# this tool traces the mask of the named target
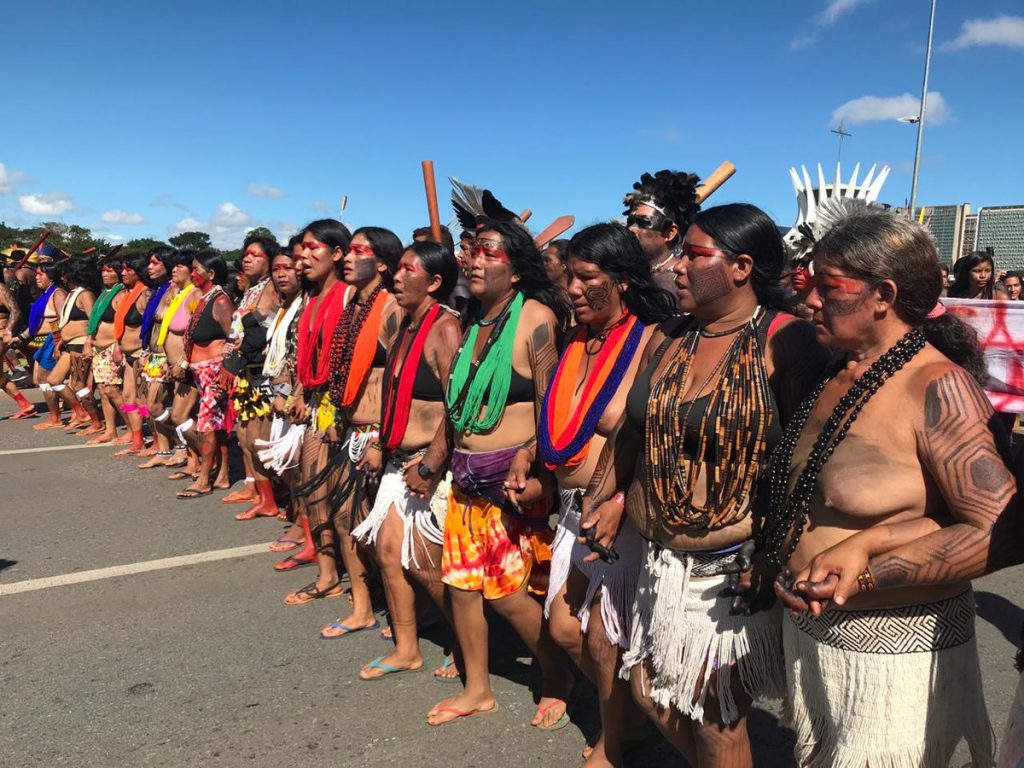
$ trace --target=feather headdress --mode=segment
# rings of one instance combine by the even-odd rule
[[[624,196],[623,201],[625,208],[624,214],[628,215],[638,205],[648,205],[676,224],[680,231],[685,231],[701,207],[697,201],[696,188],[700,180],[696,174],[663,169],[654,174],[644,173],[638,182],[633,184],[634,191]]]
[[[461,227],[466,231],[473,232],[479,219],[486,218],[498,221],[509,221],[518,220],[517,215],[503,206],[490,190],[480,188],[473,185],[463,183],[453,177],[449,177],[449,181],[452,187],[451,199],[456,216]]]

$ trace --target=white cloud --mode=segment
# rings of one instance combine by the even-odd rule
[[[791,40],[790,49],[798,49],[807,47],[815,42],[819,31],[834,26],[840,18],[858,7],[873,1],[874,0],[826,0],[826,7],[813,18],[812,22],[815,30],[809,33],[798,36]]]
[[[9,170],[4,163],[0,163],[0,194],[9,194],[14,186],[25,179],[25,175],[21,172],[16,170]]]
[[[284,194],[282,190],[272,185],[265,183],[250,183],[246,189],[247,193],[252,196],[269,199],[275,199],[283,197]]]
[[[317,201],[310,203],[309,207],[313,210],[319,212],[323,212],[328,209],[328,205],[325,201]]]
[[[832,113],[831,124],[836,125],[842,122],[848,126],[863,124],[871,122],[895,120],[899,118],[913,116],[918,114],[920,103],[919,97],[908,93],[892,97],[864,96],[844,103]],[[926,123],[934,125],[946,122],[952,118],[952,112],[939,91],[933,91],[928,94],[926,115]]]
[[[62,193],[54,193],[50,194],[34,194],[19,196],[18,200],[21,208],[26,213],[37,216],[59,216],[71,210],[74,206],[70,197]]]
[[[971,19],[963,22],[960,33],[954,40],[943,43],[939,47],[942,51],[960,50],[972,47],[985,46],[1002,46],[1024,48],[1024,17],[1003,15],[990,19]]]
[[[231,201],[220,204],[207,222],[201,221],[193,216],[188,216],[180,220],[171,229],[171,234],[177,234],[188,231],[199,231],[209,233],[213,247],[226,250],[240,247],[246,233],[259,224],[251,216]]]
[[[127,242],[127,237],[113,233],[105,232],[99,232],[94,230],[93,234],[96,238],[104,240],[112,244],[118,244]]]
[[[101,220],[107,223],[130,224],[141,224],[145,222],[145,218],[141,214],[135,213],[131,213],[121,210],[114,210],[105,212],[101,216]]]

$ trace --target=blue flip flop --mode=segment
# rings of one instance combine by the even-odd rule
[[[338,629],[343,630],[342,634],[326,636],[321,630],[321,639],[326,640],[338,639],[353,634],[370,630],[376,630],[380,625],[376,622],[369,626],[357,628],[352,628],[341,623],[339,619],[329,625],[328,629]]]
[[[385,674],[380,676],[367,678],[362,676],[362,671],[359,675],[359,679],[366,682],[370,682],[382,679],[388,676],[408,672],[417,672],[423,669],[423,664],[416,668],[399,668],[382,662],[385,657],[382,656],[372,660],[368,666],[371,669],[383,670]]]
[[[449,683],[456,682],[461,683],[461,677],[458,675],[451,677],[440,675],[435,672],[433,676],[435,680],[445,683]],[[445,657],[442,663],[442,669],[446,671],[450,669],[455,665],[455,659],[451,656],[445,656]]]

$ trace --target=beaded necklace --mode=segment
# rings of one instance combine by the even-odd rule
[[[765,312],[759,305],[750,320],[734,331],[735,337],[700,388],[686,392],[690,368],[702,335],[699,326],[685,333],[680,350],[652,386],[646,420],[644,467],[651,500],[648,511],[662,526],[717,530],[743,520],[750,512],[754,486],[766,463],[767,435],[772,409],[772,396],[763,362],[764,352],[757,328]],[[683,438],[694,402],[717,378],[698,426],[699,446],[694,456],[685,455]],[[704,507],[692,502],[705,463],[708,446],[713,444],[717,453]]]
[[[446,404],[449,416],[456,431],[478,434],[489,431],[497,424],[504,412],[511,380],[513,343],[524,299],[523,294],[517,291],[513,299],[491,323],[495,324],[476,361],[472,358],[481,323],[477,322],[470,326],[453,362],[446,391]],[[485,396],[487,400],[485,415],[480,418]]]
[[[410,413],[414,383],[422,358],[425,344],[434,323],[441,311],[441,305],[436,303],[428,311],[418,329],[413,329],[408,322],[403,324],[401,335],[394,348],[394,353],[389,356],[385,370],[383,392],[383,416],[381,424],[381,441],[388,450],[393,450],[400,446],[407,428]],[[403,355],[401,351],[409,332],[416,332],[407,351]],[[394,370],[399,357],[402,357],[401,370],[396,377]]]
[[[347,407],[353,404],[369,373],[378,340],[378,332],[384,305],[389,295],[384,289],[383,283],[378,283],[365,302],[350,301],[343,312],[331,341],[330,352],[330,376],[329,387],[332,403],[337,407]]]
[[[323,386],[327,381],[330,372],[327,348],[331,342],[338,321],[347,303],[349,286],[338,280],[324,293],[309,299],[300,318],[298,334],[297,353],[297,375],[305,391],[309,391]]]
[[[810,504],[820,473],[828,460],[848,433],[864,406],[885,382],[914,358],[925,346],[925,338],[921,330],[913,329],[905,335],[862,374],[839,401],[821,430],[806,459],[803,469],[787,499],[787,491],[796,444],[817,401],[832,377],[828,377],[803,401],[787,427],[774,458],[770,488],[770,506],[766,524],[757,537],[757,548],[766,552],[769,561],[780,566],[787,563],[795,550],[806,525]],[[786,538],[792,530],[792,538],[786,547]]]
[[[552,470],[559,466],[573,467],[582,463],[586,458],[600,419],[619,386],[637,351],[645,326],[627,311],[624,322],[620,320],[604,339],[593,370],[585,375],[582,394],[576,406],[572,406],[573,395],[578,389],[576,379],[586,352],[589,330],[585,325],[577,328],[560,361],[543,401],[538,427],[538,443],[547,468]]]

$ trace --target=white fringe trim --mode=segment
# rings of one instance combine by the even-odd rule
[[[856,653],[823,644],[798,629],[788,617],[782,625],[789,693],[785,716],[796,733],[795,753],[799,764],[808,768],[924,768],[948,765],[960,740],[966,738],[974,767],[987,768],[993,765],[994,739],[984,703],[975,637],[959,646],[931,652],[891,653]],[[885,631],[876,624],[873,631]]]
[[[352,536],[367,545],[374,545],[389,511],[393,506],[403,522],[403,540],[401,558],[403,569],[409,570],[411,564],[417,568],[421,567],[416,557],[414,533],[418,532],[426,540],[438,545],[444,545],[443,523],[439,523],[436,509],[438,498],[445,509],[450,488],[450,473],[439,483],[434,495],[429,502],[409,495],[402,470],[389,460],[380,482],[373,508],[367,516],[352,532]],[[436,565],[428,555],[430,566]]]
[[[579,531],[580,511],[574,500],[574,492],[560,488],[560,511],[559,520],[552,545],[552,557],[550,565],[548,588],[544,606],[544,617],[549,619],[552,602],[567,582],[570,569],[572,548]]]
[[[632,619],[632,636],[629,650],[624,654],[620,676],[627,680],[633,667],[646,662],[650,675],[650,690],[645,692],[659,706],[672,708],[698,722],[704,720],[704,707],[713,672],[717,672],[717,694],[723,722],[737,722],[739,713],[731,688],[734,674],[738,674],[740,683],[749,696],[778,697],[784,688],[781,634],[781,611],[779,607],[750,616],[730,616],[729,610],[731,599],[720,596],[727,583],[727,577],[691,578],[693,560],[685,554],[647,543],[646,568],[641,569]]]
[[[256,439],[255,446],[260,460],[266,468],[281,476],[287,470],[298,466],[301,456],[306,427],[305,425],[295,425],[275,415],[272,421],[270,433],[268,440]]]

